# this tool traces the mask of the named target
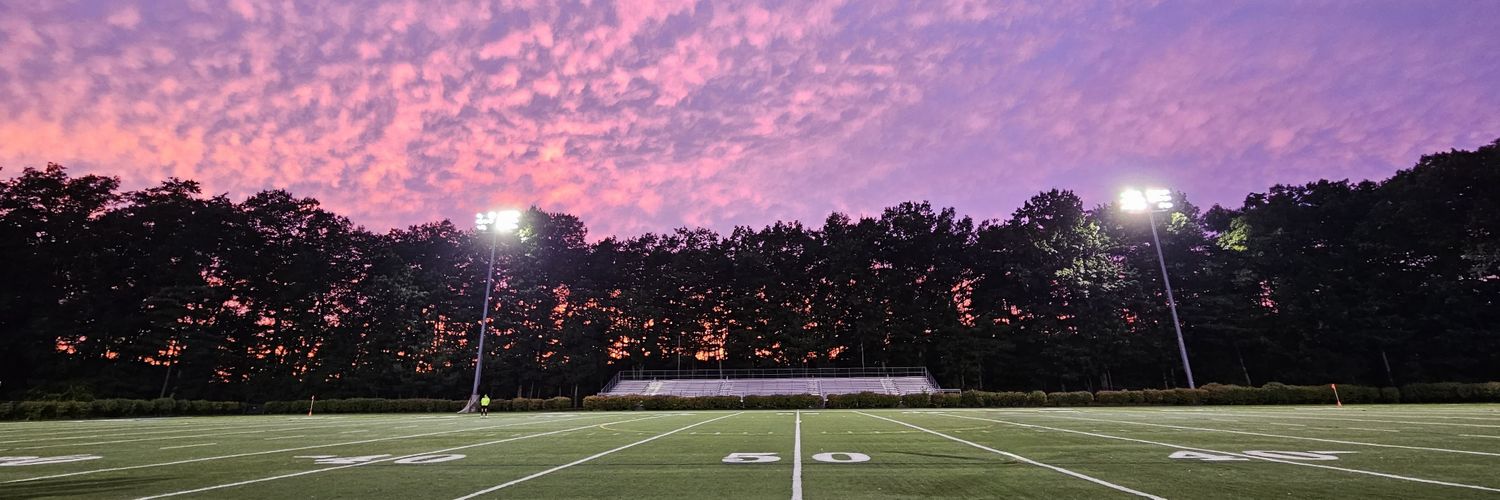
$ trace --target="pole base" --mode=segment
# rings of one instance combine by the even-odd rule
[[[480,395],[474,393],[468,401],[464,408],[457,412],[458,414],[473,413],[477,413],[480,407],[479,403],[480,399]]]

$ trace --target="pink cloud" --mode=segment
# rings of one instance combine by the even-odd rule
[[[414,1],[359,5],[234,2],[192,2],[193,13],[162,12],[157,4],[123,2],[88,20],[37,4],[0,13],[0,164],[8,169],[58,160],[80,171],[120,175],[134,188],[171,176],[198,178],[212,191],[244,196],[260,189],[290,187],[377,229],[465,215],[480,206],[533,204],[582,216],[595,238],[702,223],[718,229],[796,218],[815,223],[834,209],[868,213],[909,198],[956,205],[981,218],[1005,216],[1030,192],[1053,187],[1075,188],[1104,202],[1114,178],[1132,175],[1169,177],[1199,199],[1227,202],[1273,183],[1329,177],[1386,175],[1425,152],[1488,142],[1500,130],[1499,99],[1489,88],[1500,74],[1484,20],[1499,17],[1491,4],[1459,5],[1414,24],[1378,6],[1245,4],[1239,10],[1168,4],[1108,6],[1054,2],[864,2],[724,3],[625,1],[569,11],[554,2],[432,4]]]

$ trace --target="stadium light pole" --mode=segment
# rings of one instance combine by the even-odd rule
[[[480,388],[482,368],[485,351],[484,345],[488,330],[488,316],[493,279],[495,257],[499,234],[515,231],[519,227],[520,212],[515,210],[504,210],[476,214],[476,230],[481,231],[490,230],[492,238],[481,319],[479,326],[479,336],[475,370],[470,400],[460,413],[471,413],[477,411],[481,395]]]
[[[1176,307],[1175,299],[1165,264],[1164,256],[1156,227],[1155,213],[1168,211],[1174,206],[1170,190],[1157,188],[1143,190],[1128,189],[1120,194],[1121,209],[1128,213],[1147,213],[1151,228],[1154,246],[1157,255],[1170,309],[1178,347],[1189,388],[1196,388],[1195,382],[1184,340]]]

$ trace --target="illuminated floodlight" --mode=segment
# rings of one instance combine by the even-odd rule
[[[518,210],[505,210],[503,211],[492,211],[476,214],[475,224],[478,230],[483,231],[492,228],[499,232],[506,233],[515,231],[519,225],[521,214]]]
[[[1120,194],[1120,206],[1123,211],[1133,213],[1147,213],[1150,224],[1153,246],[1157,255],[1167,299],[1172,318],[1180,355],[1189,388],[1197,388],[1181,328],[1181,323],[1177,311],[1175,298],[1167,270],[1159,236],[1156,227],[1155,213],[1167,211],[1174,207],[1171,190],[1166,189],[1152,188],[1143,190],[1127,189]]]
[[[1166,211],[1174,207],[1171,191],[1167,189],[1154,188],[1145,190],[1127,189],[1120,194],[1120,206],[1123,211],[1137,213],[1152,211]]]
[[[485,351],[485,340],[488,335],[489,324],[488,317],[491,307],[490,297],[494,282],[496,243],[502,233],[509,233],[517,231],[521,217],[521,212],[516,210],[477,212],[475,220],[477,230],[482,231],[492,229],[490,253],[481,318],[479,324],[478,345],[471,397],[460,413],[471,413],[480,409],[481,394],[480,390]]]

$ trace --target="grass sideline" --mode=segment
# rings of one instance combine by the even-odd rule
[[[1500,498],[1500,404],[1307,406],[868,409],[508,413],[489,416],[438,414],[192,417],[0,423],[0,497],[182,498],[633,498],[1147,498],[1270,497]]]

